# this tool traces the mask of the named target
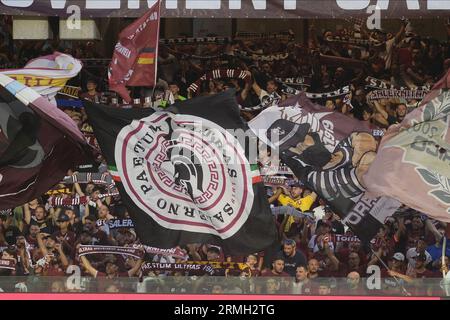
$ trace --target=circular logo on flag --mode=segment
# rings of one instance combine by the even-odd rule
[[[240,144],[234,136],[223,128],[208,120],[190,115],[179,115],[157,112],[146,118],[134,121],[122,129],[117,138],[115,148],[115,156],[116,164],[121,181],[127,193],[134,203],[160,225],[168,229],[213,234],[225,239],[235,234],[246,221],[251,211],[254,196],[253,192],[251,167]]]

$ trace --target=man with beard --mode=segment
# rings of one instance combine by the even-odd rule
[[[86,231],[91,236],[92,240],[92,245],[107,245],[109,244],[107,234],[103,231],[98,229],[96,222],[97,220],[95,216],[89,216],[85,218],[85,223],[82,231]]]
[[[25,221],[28,226],[32,225],[36,225],[40,228],[40,232],[51,234],[54,232],[55,227],[54,222],[52,218],[47,218],[48,213],[47,212],[43,206],[37,206],[35,211],[35,215],[31,217],[31,212],[27,204],[24,205]]]
[[[293,283],[292,282],[291,290],[291,294],[312,294],[313,288],[312,290],[312,285],[308,277],[308,268],[304,265],[300,265],[296,267],[295,279]]]

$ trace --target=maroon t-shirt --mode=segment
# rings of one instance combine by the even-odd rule
[[[27,237],[26,235],[26,240],[28,243],[29,244],[33,246],[34,247],[33,249],[38,247],[37,238],[31,238],[31,237],[29,234]]]
[[[291,277],[288,273],[284,272],[278,273],[273,273],[272,270],[266,270],[263,272],[261,272],[261,277]]]
[[[62,234],[60,230],[57,231],[53,233],[53,237],[54,236],[58,238],[62,237],[65,242],[67,242],[72,249],[76,241],[76,235],[74,232],[70,231],[69,231],[64,235]]]
[[[416,271],[416,278],[420,279],[421,278],[435,278],[440,277],[442,276],[438,273],[427,269],[425,269],[425,271],[420,273]]]
[[[85,100],[84,99],[91,101],[91,102],[100,103],[100,102],[102,95],[101,93],[97,92],[93,95],[91,95],[87,92],[83,93],[82,92],[79,96],[81,100]]]

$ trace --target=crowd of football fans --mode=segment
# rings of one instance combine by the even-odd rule
[[[186,258],[147,254],[141,259],[115,254],[78,255],[79,245],[133,246],[140,242],[133,228],[110,229],[108,222],[114,219],[128,219],[129,215],[113,185],[75,180],[70,183],[61,183],[46,195],[2,213],[0,221],[1,260],[14,260],[14,270],[0,268],[0,284],[3,291],[19,291],[84,292],[88,291],[181,293],[196,292],[206,293],[329,294],[413,294],[445,295],[445,290],[432,281],[448,271],[450,248],[446,250],[443,264],[442,249],[447,224],[427,218],[426,214],[404,207],[388,220],[371,243],[371,248],[363,247],[341,220],[315,193],[296,181],[289,185],[267,187],[267,196],[272,207],[291,206],[305,215],[274,215],[280,238],[279,252],[259,252],[246,256],[230,256],[218,246],[202,243],[181,246]],[[188,99],[196,95],[210,95],[231,88],[235,88],[237,100],[243,108],[257,106],[268,100],[278,102],[288,98],[279,79],[294,78],[309,79],[307,85],[297,85],[297,89],[318,93],[333,91],[350,84],[351,94],[349,100],[341,96],[319,99],[317,103],[382,128],[400,122],[420,101],[395,98],[372,101],[366,78],[373,77],[397,88],[431,87],[450,67],[450,44],[415,33],[408,21],[404,21],[399,29],[392,32],[360,30],[343,29],[339,31],[309,29],[309,43],[300,44],[287,37],[237,38],[226,43],[172,44],[161,46],[159,54],[159,81],[151,99],[140,106],[162,109],[173,102]],[[5,32],[0,34],[0,61],[3,66],[20,66],[30,59],[57,50],[67,52],[80,59],[98,58],[93,43],[83,43],[78,46],[64,47],[59,42],[13,42]],[[105,70],[86,67],[80,79],[75,79],[73,84],[83,86],[84,92],[79,98],[121,106],[107,90]],[[216,277],[197,275],[187,271],[154,270],[143,272],[140,266],[145,262],[184,264],[186,260],[217,265]],[[189,86],[207,72],[216,69],[244,69],[250,81],[223,78],[203,81],[197,93],[188,92]],[[82,108],[64,108],[87,136],[92,134],[86,114]],[[379,266],[382,281],[378,290],[369,290],[367,283]],[[81,282],[74,286],[69,276],[80,268]],[[56,198],[85,200],[59,206]],[[250,120],[258,111],[242,111],[242,118]],[[148,90],[133,90],[133,98],[141,98]],[[237,270],[226,269],[226,262],[239,263]],[[285,59],[270,59],[279,53],[289,53]],[[253,59],[253,55],[269,58]],[[68,177],[78,173],[69,171]],[[364,42],[350,39],[370,40]]]

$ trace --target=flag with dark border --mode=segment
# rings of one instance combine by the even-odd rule
[[[191,243],[206,243],[219,245],[229,254],[247,254],[262,251],[277,242],[277,232],[256,161],[256,155],[249,151],[248,146],[256,146],[256,138],[242,119],[235,98],[234,89],[224,93],[178,102],[163,112],[155,112],[151,109],[118,109],[87,102],[87,115],[124,202],[133,221],[139,237],[145,244],[163,248],[170,248]]]

